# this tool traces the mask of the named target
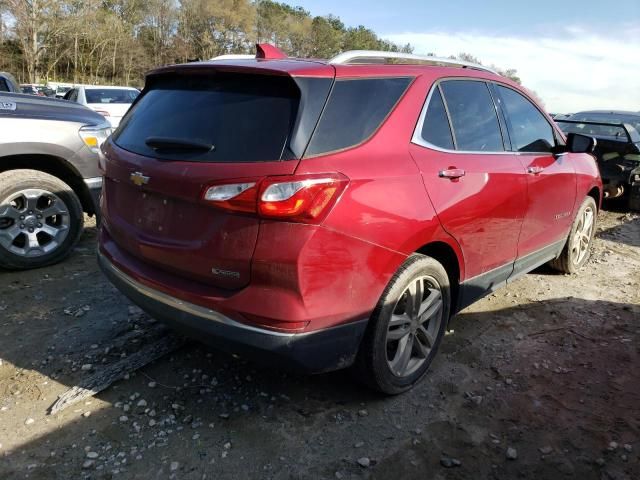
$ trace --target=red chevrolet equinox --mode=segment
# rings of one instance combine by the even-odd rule
[[[522,87],[482,66],[430,57],[367,51],[346,52],[328,61],[291,59],[269,45],[259,45],[256,58],[225,59],[159,68],[147,74],[145,87],[116,131],[102,147],[103,187],[99,263],[111,282],[150,315],[219,348],[307,372],[323,372],[352,366],[365,383],[389,395],[408,390],[426,374],[452,315],[501,286],[547,262],[563,272],[575,272],[587,261],[601,198],[601,181],[592,155],[594,140],[580,135],[565,136]]]

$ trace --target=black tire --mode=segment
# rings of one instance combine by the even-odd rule
[[[451,290],[448,276],[443,266],[433,258],[422,255],[414,254],[406,260],[394,275],[381,297],[371,317],[354,365],[353,372],[357,379],[372,388],[386,394],[393,395],[407,391],[424,377],[433,359],[442,340],[450,314],[451,302]],[[422,296],[425,305],[435,289],[439,290],[441,297],[440,321],[438,325],[430,325],[431,320],[436,320],[436,315],[426,322],[433,330],[428,337],[431,341],[428,353],[415,358],[415,371],[407,371],[407,375],[399,375],[392,370],[391,362],[388,357],[395,341],[388,339],[388,333],[401,330],[389,330],[397,327],[389,325],[393,313],[398,318],[397,312],[411,285],[419,281],[423,282],[426,297]],[[417,342],[420,333],[411,331],[410,335],[414,336],[412,342]],[[415,349],[420,350],[419,343],[414,347],[412,343],[412,355]],[[406,327],[410,330],[417,327],[410,325]],[[407,316],[407,311],[399,313]]]
[[[595,200],[589,196],[584,199],[581,206],[578,210],[565,245],[560,256],[548,263],[552,268],[564,273],[575,273],[585,265],[590,256],[590,252],[596,230],[597,216],[597,209]],[[588,242],[586,246],[586,250],[583,254],[579,249],[574,248],[577,237],[584,234],[582,228],[586,211],[591,211],[593,220],[588,238]]]
[[[631,184],[629,191],[628,206],[630,211],[640,212],[640,182],[635,182]]]
[[[81,203],[71,187],[56,177],[34,170],[21,169],[0,173],[0,267],[13,270],[20,270],[43,267],[59,262],[69,255],[78,241],[83,229],[84,218]],[[14,197],[27,190],[42,192],[42,195],[33,201],[38,203],[33,215],[28,215],[26,203],[13,205],[12,199],[18,198],[26,202],[28,197]],[[28,240],[26,236],[30,226],[38,237],[38,246],[26,252]],[[46,227],[52,226],[50,230],[59,232],[55,237],[44,232],[38,233],[43,224]],[[21,228],[22,232],[12,241],[13,234],[8,231],[12,228]],[[23,224],[16,212],[23,213],[26,218]],[[56,212],[48,216],[54,204]],[[24,252],[15,253],[18,248],[23,248]],[[36,214],[43,214],[36,220]]]

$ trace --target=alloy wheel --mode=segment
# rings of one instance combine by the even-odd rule
[[[590,245],[594,223],[595,215],[594,211],[591,207],[587,207],[582,213],[577,225],[571,245],[571,252],[575,264],[580,264],[587,254]]]
[[[67,237],[69,232],[70,214],[67,206],[56,194],[40,189],[25,189],[12,194],[0,202],[0,245],[13,254],[23,257],[38,257],[48,254],[60,246]]]
[[[393,310],[388,326],[386,337],[387,363],[393,374],[399,377],[405,377],[417,371],[426,361],[435,345],[443,319],[443,298],[440,286],[434,278],[429,276],[423,276],[413,280],[400,296]]]

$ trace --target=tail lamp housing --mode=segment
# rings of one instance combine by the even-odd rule
[[[206,203],[225,210],[256,214],[263,218],[285,220],[294,222],[311,223],[317,223],[321,221],[345,189],[349,181],[347,177],[338,173],[322,174],[279,176],[266,177],[258,179],[240,179],[216,183],[208,186],[204,189],[202,200]]]

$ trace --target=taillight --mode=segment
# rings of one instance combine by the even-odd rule
[[[203,199],[211,204],[224,209],[249,213],[256,212],[257,188],[255,181],[247,181],[247,182],[219,184],[208,187],[205,191]]]
[[[325,214],[335,202],[348,184],[348,179],[344,175],[333,173],[325,174],[278,176],[227,183],[222,183],[209,186],[204,191],[203,200],[212,205],[228,210],[255,213],[264,218],[279,219],[285,219],[291,221],[313,223],[321,221]]]

